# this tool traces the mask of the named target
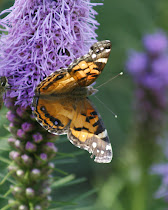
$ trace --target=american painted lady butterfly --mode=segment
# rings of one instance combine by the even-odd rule
[[[88,98],[88,96],[96,92],[96,91],[91,85],[97,78],[100,75],[106,64],[111,50],[111,41],[105,40],[96,43],[92,46],[87,54],[75,60],[67,68],[63,68],[53,73],[46,78],[36,87],[32,105],[33,112],[37,120],[41,125],[43,127],[50,132],[57,135],[67,134],[68,138],[72,144],[91,153],[92,153],[91,157],[95,156],[94,161],[100,163],[109,163],[112,159],[112,149],[106,129],[104,127],[101,117]]]

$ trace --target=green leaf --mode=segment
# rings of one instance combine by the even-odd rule
[[[74,199],[72,200],[74,201],[78,201],[83,200],[92,195],[93,194],[94,194],[99,190],[95,189],[92,189],[94,190],[89,190],[89,191],[82,194],[78,196]]]
[[[67,164],[77,163],[77,160],[75,159],[64,159],[62,160],[58,160],[54,161],[54,164],[57,165],[61,165],[64,164],[62,165]]]
[[[56,210],[57,209],[58,210],[58,207],[62,207],[67,206],[69,207],[70,205],[74,205],[73,206],[78,204],[71,201],[55,201],[53,202],[52,200],[51,204],[55,204],[55,207],[57,208],[51,208],[48,210]]]
[[[74,179],[75,179],[75,175],[72,174],[67,176],[63,178],[62,178],[57,181],[56,181],[52,184],[52,188],[57,188],[63,186],[67,185],[66,184]]]
[[[6,180],[13,184],[17,184],[14,182],[15,181],[8,177],[12,174],[10,172],[8,173],[5,175],[4,176],[1,172],[0,174],[0,178],[1,176],[3,178],[1,182],[0,181],[0,185],[4,184],[6,181]]]
[[[4,158],[0,156],[0,161],[5,163],[9,165],[10,163],[11,165],[11,161],[9,159],[5,158]]]

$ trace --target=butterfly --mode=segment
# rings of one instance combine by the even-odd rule
[[[2,108],[3,104],[3,96],[6,90],[8,85],[7,78],[5,76],[1,76],[0,79],[0,110]]]
[[[54,134],[59,135],[67,134],[67,136],[71,143],[78,147],[87,151],[92,154],[91,158],[95,157],[93,161],[100,163],[109,163],[112,159],[112,147],[106,130],[100,115],[87,96],[94,94],[97,90],[90,86],[97,78],[100,75],[106,64],[111,50],[111,44],[109,40],[105,40],[94,43],[87,54],[75,60],[66,68],[59,69],[47,77],[36,87],[32,105],[33,113],[36,119],[45,129]]]

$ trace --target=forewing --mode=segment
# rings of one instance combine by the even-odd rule
[[[39,84],[36,88],[35,91],[35,95],[37,96],[42,95],[46,96],[53,95],[62,94],[70,92],[75,88],[79,86],[78,84],[72,76],[68,73],[67,69],[61,69],[56,71],[47,77],[41,82]]]
[[[83,87],[87,86],[93,83],[101,73],[105,66],[107,62],[111,49],[111,44],[109,40],[108,40],[97,42],[90,48],[89,53],[77,59],[70,64],[67,69],[60,69],[54,72],[43,80],[36,88],[35,93],[35,95],[55,95],[60,94],[69,93],[76,88],[80,86]]]

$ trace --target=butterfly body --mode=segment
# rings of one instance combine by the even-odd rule
[[[93,83],[101,73],[107,61],[111,49],[111,45],[110,41],[106,40],[94,44],[90,49],[89,53],[77,59],[69,65],[67,69],[61,69],[53,73],[46,78],[36,87],[35,94],[32,105],[34,114],[38,122],[48,131],[57,135],[67,134],[69,140],[76,146],[87,151],[93,155],[91,157],[95,156],[95,161],[101,163],[109,163],[112,158],[112,148],[107,133],[100,116],[93,105],[89,100],[88,96],[93,94],[97,91],[93,87],[88,85]]]

